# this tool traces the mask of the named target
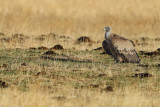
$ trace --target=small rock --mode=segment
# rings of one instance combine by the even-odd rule
[[[58,50],[63,50],[64,49],[62,45],[58,44],[53,47],[49,49],[51,50],[53,49]]]

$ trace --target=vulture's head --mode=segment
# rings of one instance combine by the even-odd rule
[[[109,32],[111,31],[111,27],[108,26],[104,28],[104,31]]]

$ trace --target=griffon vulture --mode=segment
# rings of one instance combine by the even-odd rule
[[[105,39],[102,44],[104,49],[106,52],[107,53],[111,55],[115,60],[116,62],[129,63],[139,63],[140,61],[139,57],[135,49],[134,48],[135,45],[134,44],[131,40],[125,38],[113,33],[111,33],[111,28],[108,26],[103,29],[106,31],[105,34]]]

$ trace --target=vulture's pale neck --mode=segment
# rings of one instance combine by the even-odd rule
[[[105,39],[109,39],[109,37],[110,31],[106,31],[105,34]]]

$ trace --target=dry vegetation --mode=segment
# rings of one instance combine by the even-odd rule
[[[19,106],[24,107],[28,106],[33,107],[40,107],[49,106],[59,107],[63,106],[96,107],[112,106],[123,107],[147,107],[155,107],[159,106],[160,82],[160,52],[154,50],[160,49],[160,0],[153,0],[94,0],[33,0],[0,0],[0,87],[0,106],[6,107],[10,106],[15,107]],[[103,28],[108,25],[111,26],[113,32],[133,40],[136,44],[136,48],[141,59],[141,64],[116,64],[112,58],[105,54],[101,54],[104,50],[92,50],[99,47],[100,47],[104,38],[104,33]],[[145,52],[143,51],[155,51],[154,53]],[[79,37],[83,36],[83,40]]]

